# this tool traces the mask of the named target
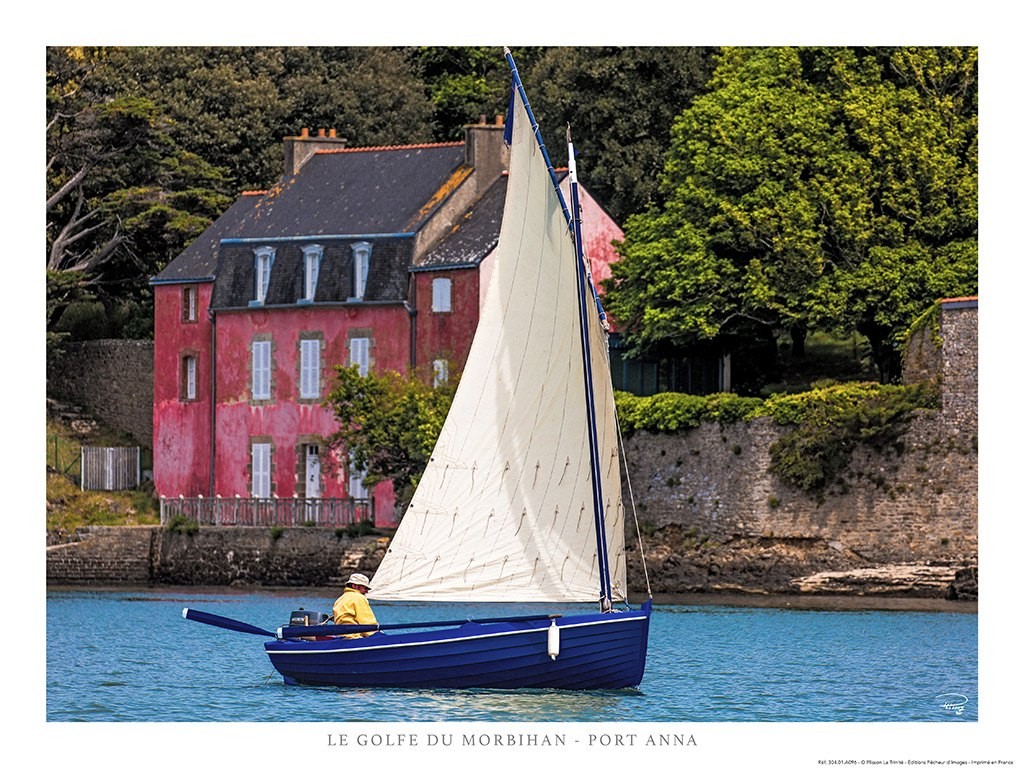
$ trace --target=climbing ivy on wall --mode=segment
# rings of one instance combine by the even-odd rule
[[[646,398],[619,392],[615,393],[621,428],[625,434],[641,431],[671,433],[694,428],[705,422],[723,424],[769,416],[776,424],[791,428],[770,446],[770,470],[785,483],[810,493],[820,492],[839,479],[857,445],[870,446],[876,450],[899,449],[899,437],[906,429],[910,414],[920,409],[937,407],[937,394],[933,385],[919,384],[907,386],[866,383],[848,383],[825,386],[797,394],[774,395],[766,399],[740,397],[732,394],[718,394],[704,397],[677,393],[663,393]]]
[[[900,449],[899,438],[908,426],[908,416],[916,410],[937,406],[934,388],[922,384],[907,386],[858,384],[835,386],[780,398],[769,398],[763,408],[779,425],[793,425],[793,429],[780,437],[770,448],[770,470],[786,483],[808,492],[822,491],[838,479],[849,463],[855,447],[866,444],[876,450]]]

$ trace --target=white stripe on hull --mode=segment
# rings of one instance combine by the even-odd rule
[[[268,655],[281,654],[314,654],[347,653],[440,644],[523,634],[547,632],[549,627],[545,626],[540,628],[481,634],[449,638],[401,643],[399,642],[349,648],[342,648],[298,650],[267,650]],[[562,631],[591,626],[646,620],[648,616],[633,617],[558,625]]]

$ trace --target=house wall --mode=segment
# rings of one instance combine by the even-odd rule
[[[325,404],[299,400],[299,346],[303,334],[317,334],[322,339],[321,392],[324,398],[333,386],[333,367],[349,364],[348,339],[353,335],[371,335],[371,368],[405,371],[409,362],[410,316],[402,304],[358,307],[309,307],[217,313],[217,407],[215,461],[216,493],[222,496],[251,496],[251,445],[254,439],[272,442],[272,494],[281,497],[303,495],[301,454],[303,444],[323,441],[337,429],[331,410]],[[266,404],[251,401],[251,343],[258,338],[272,341],[271,398]],[[339,460],[321,453],[321,496],[348,497],[347,473]],[[384,526],[394,521],[394,495],[389,483],[373,489],[377,522]]]
[[[451,374],[461,371],[467,358],[479,318],[481,270],[475,269],[456,269],[414,273],[415,305],[417,309],[416,352],[417,367],[429,371],[434,360],[439,358],[448,359]],[[434,278],[446,278],[452,281],[451,292],[452,311],[439,313],[432,310],[433,282]]]
[[[599,291],[603,295],[600,283],[611,276],[610,265],[619,258],[613,242],[623,240],[623,231],[588,192],[580,185],[579,190],[580,202],[582,210],[581,219],[587,256],[589,257],[593,279]],[[568,180],[561,181],[560,187],[568,202],[570,194]]]
[[[195,322],[183,322],[183,284],[154,285],[155,316],[154,320],[153,411],[153,464],[154,482],[158,495],[185,496],[207,495],[211,492],[210,459],[212,328],[207,311],[213,287],[212,282],[194,284],[198,299]],[[192,401],[183,400],[181,391],[182,359],[186,354],[198,357],[196,399]]]

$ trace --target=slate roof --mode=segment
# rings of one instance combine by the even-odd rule
[[[313,237],[352,236],[368,240],[375,236],[414,233],[473,170],[465,164],[465,143],[454,143],[328,150],[314,153],[296,174],[284,176],[275,186],[263,193],[246,193],[153,279],[151,283],[207,281],[218,276],[218,256],[222,240],[276,240]],[[401,270],[404,276],[410,264],[406,261]]]
[[[507,189],[507,175],[503,175],[488,188],[478,201],[474,203],[452,227],[439,244],[421,256],[413,266],[413,270],[431,270],[475,266],[497,246]]]
[[[152,283],[209,281],[214,279],[217,263],[217,256],[220,240],[232,236],[241,229],[246,218],[250,215],[265,193],[245,193],[237,200],[209,227],[180,254],[152,279]]]
[[[497,245],[507,191],[508,176],[506,172],[491,185],[477,201],[473,203],[436,246],[420,256],[412,267],[412,271],[423,271],[472,267],[478,265]],[[564,169],[555,169],[555,176],[560,183],[569,173]]]
[[[257,205],[237,236],[250,238],[401,233],[414,231],[445,196],[437,193],[446,189],[451,181],[464,179],[470,169],[458,174],[465,160],[465,144],[456,143],[387,148],[359,148],[321,151],[314,154],[295,175],[282,178]]]

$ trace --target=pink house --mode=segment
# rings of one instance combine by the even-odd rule
[[[395,525],[395,499],[389,483],[367,489],[342,456],[326,455],[325,440],[336,428],[332,413],[324,404],[335,365],[358,366],[361,370],[432,371],[437,378],[453,374],[464,363],[474,334],[498,236],[506,188],[503,124],[467,126],[464,142],[408,146],[351,148],[331,131],[285,138],[285,172],[273,189],[243,194],[216,222],[152,280],[155,297],[155,355],[153,471],[156,488],[174,513],[191,510],[208,522],[267,522],[268,517],[225,517],[242,510],[251,515],[271,509],[278,519],[338,525],[372,513],[378,527]],[[605,277],[621,230],[584,191],[583,201],[588,252],[596,280]]]

